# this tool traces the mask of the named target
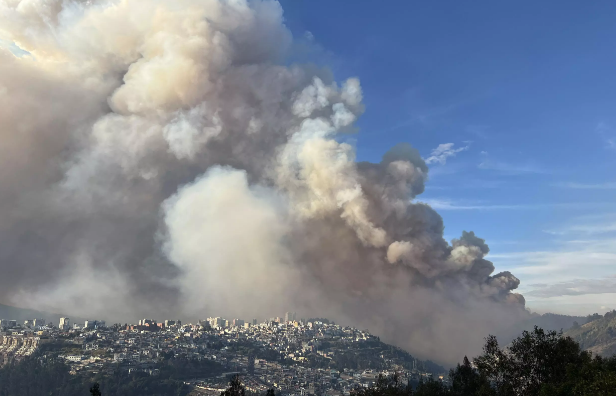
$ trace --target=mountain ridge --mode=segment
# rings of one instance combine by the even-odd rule
[[[602,316],[600,315],[593,316],[594,320],[584,324],[575,326],[563,333],[570,337],[580,344],[580,347],[597,355],[608,357],[616,354],[616,309]]]

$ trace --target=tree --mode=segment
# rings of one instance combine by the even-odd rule
[[[92,396],[102,396],[102,395],[99,389],[99,385],[98,383],[94,383],[90,389],[90,392]]]
[[[545,331],[536,326],[532,332],[524,331],[522,335],[513,341],[510,347],[504,350],[499,347],[497,339],[493,336],[489,336],[484,347],[484,355],[477,357],[474,361],[480,373],[493,383],[499,396],[515,396],[519,395],[532,396],[539,396],[542,388],[546,385],[564,383],[572,367],[583,363],[588,356],[588,352],[582,352],[578,344],[572,339],[554,331]]]
[[[449,375],[451,383],[451,394],[457,396],[482,396],[495,395],[486,376],[482,374],[476,369],[472,365],[467,357],[465,355],[462,365],[458,364],[456,368],[451,370],[450,371]]]
[[[445,385],[439,381],[434,380],[430,379],[424,382],[425,381],[421,380],[413,396],[446,396],[451,394],[449,390]]]
[[[245,396],[245,388],[242,383],[239,375],[235,375],[231,378],[229,386],[226,390],[221,393],[221,396]]]
[[[404,385],[401,381],[399,375],[395,374],[391,376],[387,376],[379,375],[375,385],[368,388],[356,388],[351,391],[351,396],[411,396],[414,394],[412,388],[408,385]]]

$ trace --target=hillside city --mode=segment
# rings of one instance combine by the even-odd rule
[[[131,373],[136,371],[155,376],[159,374],[162,362],[179,361],[191,364],[194,370],[184,370],[192,375],[184,381],[197,392],[204,394],[220,394],[233,374],[241,374],[248,391],[258,393],[273,389],[282,394],[349,395],[353,388],[372,386],[380,374],[387,375],[397,373],[403,381],[410,383],[431,379],[447,380],[442,368],[433,363],[418,360],[399,348],[388,345],[367,331],[338,325],[325,319],[297,319],[294,313],[286,313],[284,317],[270,318],[260,323],[255,319],[249,321],[211,317],[194,324],[183,324],[178,320],[157,321],[149,319],[139,320],[137,324],[115,324],[108,327],[104,321],[89,320],[82,324],[70,323],[70,318],[61,318],[57,326],[40,319],[26,320],[23,324],[13,320],[0,320],[0,366],[19,360],[37,353],[47,358],[63,360],[70,366],[71,374],[85,374],[108,373],[118,369]]]

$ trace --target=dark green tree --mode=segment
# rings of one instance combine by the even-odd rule
[[[408,384],[403,384],[398,374],[393,374],[395,375],[387,376],[379,375],[379,376],[374,386],[367,388],[357,388],[351,391],[351,396],[410,396],[414,395],[412,388]]]
[[[474,361],[481,374],[490,380],[494,385],[499,396],[539,396],[543,385],[562,383],[566,382],[567,376],[572,367],[583,363],[587,353],[581,351],[579,345],[572,339],[554,331],[546,332],[536,326],[532,332],[524,331],[522,335],[513,341],[510,347],[505,350],[500,348],[497,339],[493,336],[489,336],[484,347],[484,355],[477,357]]]
[[[451,394],[449,390],[445,385],[439,381],[434,380],[430,379],[426,381],[421,380],[413,396],[446,396]]]
[[[90,389],[90,392],[92,396],[102,396],[102,395],[99,388],[100,387],[98,383],[94,383]]]
[[[221,396],[245,396],[245,388],[242,383],[239,375],[234,375],[231,379],[229,385],[229,386],[225,391],[221,392]]]
[[[451,394],[457,396],[484,396],[495,395],[494,391],[491,387],[489,382],[485,375],[481,374],[477,369],[473,367],[468,358],[465,355],[462,365],[458,364],[456,368],[450,370],[449,376],[451,383]]]

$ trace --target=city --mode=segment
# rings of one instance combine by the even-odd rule
[[[366,331],[338,325],[325,319],[297,319],[295,313],[288,312],[282,317],[273,317],[259,323],[256,318],[249,321],[238,319],[229,320],[219,317],[211,317],[194,324],[184,324],[179,320],[163,320],[141,319],[135,324],[115,324],[107,327],[105,321],[89,320],[81,324],[71,323],[69,318],[61,318],[57,326],[42,319],[27,320],[22,324],[14,320],[1,320],[2,330],[0,337],[0,365],[21,360],[38,352],[41,357],[62,360],[69,365],[71,374],[90,375],[109,372],[119,369],[129,373],[140,372],[154,376],[158,375],[162,364],[170,359],[179,359],[194,363],[199,367],[193,378],[186,378],[185,383],[198,393],[215,395],[223,391],[232,375],[240,374],[249,392],[260,393],[272,388],[282,394],[313,395],[349,395],[353,388],[373,386],[379,375],[398,374],[402,380],[410,383],[433,379],[446,381],[444,370],[433,363],[417,360],[401,349],[382,343],[379,338]]]

